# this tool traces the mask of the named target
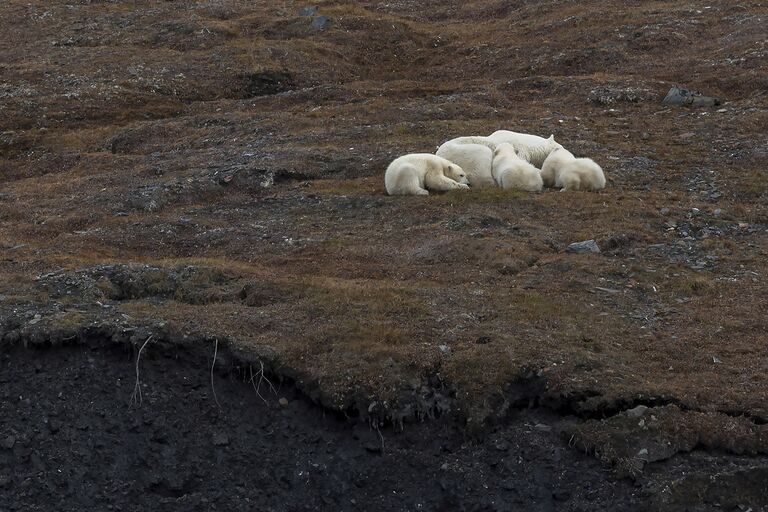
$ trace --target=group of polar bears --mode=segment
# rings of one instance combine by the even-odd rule
[[[571,190],[592,191],[603,189],[606,183],[603,171],[597,163],[588,158],[577,158],[556,141],[552,135],[548,138],[505,130],[499,130],[488,136],[469,136],[452,139],[441,145],[435,154],[421,153],[404,155],[394,160],[388,167],[385,174],[385,185],[388,195],[429,195],[429,191],[446,191],[458,189],[499,187],[505,189],[515,189],[532,192],[541,191],[544,186],[559,188],[563,191]]]

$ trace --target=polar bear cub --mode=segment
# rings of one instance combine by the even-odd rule
[[[500,143],[494,152],[492,168],[493,177],[499,186],[504,189],[516,189],[531,192],[538,192],[542,190],[543,186],[543,182],[540,171],[535,167],[520,157],[516,152],[514,146],[508,143]]]
[[[393,160],[385,171],[385,187],[389,195],[429,195],[429,190],[438,191],[445,191],[457,189],[469,189],[467,176],[460,166],[436,155],[424,153],[403,155]]]
[[[547,139],[534,135],[515,132],[507,130],[498,130],[486,138],[491,144],[498,144],[506,142],[512,144],[520,157],[538,168],[542,166],[544,161],[551,152],[555,149],[562,148],[562,145],[556,142],[553,134]]]
[[[469,184],[474,188],[487,188],[496,186],[492,173],[493,150],[488,145],[475,143],[485,137],[460,137],[446,142],[439,147],[435,154],[460,166],[466,174]]]
[[[571,153],[562,147],[551,152],[543,164],[541,174],[545,185],[558,187],[563,191],[569,190],[582,191],[591,191],[603,189],[607,183],[601,167],[595,162],[588,158],[577,158]]]

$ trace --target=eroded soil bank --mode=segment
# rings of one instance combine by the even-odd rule
[[[400,432],[388,426],[378,432],[362,421],[323,410],[300,395],[289,383],[262,381],[258,391],[237,372],[216,372],[211,381],[210,360],[178,352],[172,359],[148,344],[139,360],[141,403],[135,403],[136,352],[106,345],[50,348],[5,348],[0,364],[0,510],[544,510],[763,510],[767,503],[762,489],[768,470],[768,460],[695,451],[650,466],[636,479],[620,479],[594,458],[569,445],[563,434],[578,418],[557,415],[542,408],[518,410],[477,438],[469,439],[461,421],[449,415],[426,422],[407,423]]]

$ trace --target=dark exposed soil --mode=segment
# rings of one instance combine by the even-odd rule
[[[450,416],[406,425],[403,430],[375,429],[356,418],[344,418],[311,404],[287,382],[255,388],[234,370],[214,374],[212,387],[209,367],[202,359],[184,355],[160,354],[150,343],[139,360],[141,401],[134,401],[136,354],[110,345],[37,350],[17,349],[5,353],[0,360],[0,487],[0,510],[392,510],[679,510],[709,510],[717,505],[728,511],[747,505],[758,511],[768,504],[763,488],[768,464],[746,457],[717,458],[701,454],[677,458],[635,482],[610,477],[593,457],[568,447],[562,438],[564,426],[573,420],[540,409],[520,410],[479,438],[469,439],[460,423]]]

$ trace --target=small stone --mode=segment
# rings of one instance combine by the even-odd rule
[[[599,253],[600,249],[594,239],[592,239],[585,241],[572,243],[566,247],[566,252],[571,253],[587,253],[585,252]]]
[[[639,405],[635,407],[626,411],[627,416],[630,417],[636,418],[641,416],[647,411],[648,407],[643,405]]]
[[[451,350],[449,346],[445,344],[441,344],[443,345],[439,345],[438,348],[442,354],[447,355],[451,354]]]
[[[299,12],[299,16],[312,16],[317,13],[318,9],[318,6],[309,6],[302,8]]]
[[[283,407],[287,407],[289,403],[288,399],[284,397],[281,397],[278,401],[279,405]]]
[[[447,471],[449,467],[447,463],[443,463],[440,467],[441,470],[443,471]]]
[[[494,444],[494,447],[499,451],[505,451],[509,450],[510,445],[509,444],[506,440],[502,439],[499,439],[501,440],[497,440]]]
[[[672,105],[679,106],[686,105],[696,107],[717,106],[722,102],[717,98],[702,95],[702,94],[696,91],[688,90],[678,87],[672,87],[668,92],[662,103],[665,105]]]
[[[311,24],[311,28],[317,30],[321,30],[325,28],[331,20],[328,16],[317,16],[312,20]]]
[[[16,438],[13,436],[8,436],[0,442],[0,446],[2,446],[2,448],[8,449],[12,449],[16,442]]]
[[[739,222],[738,225],[739,228],[742,229],[747,229],[749,226],[749,224],[744,222]]]
[[[715,356],[712,357],[713,363],[718,364],[722,364],[722,360]]]
[[[718,217],[722,215],[722,210],[718,208],[713,211],[713,215],[716,217]]]
[[[537,423],[533,428],[541,432],[550,432],[552,429],[552,427],[548,425],[541,423]]]
[[[660,209],[660,214],[663,215],[668,215],[670,212],[670,208],[666,207],[664,207]]]
[[[641,448],[638,453],[638,457],[647,457],[648,455],[648,450],[645,448]]]
[[[213,439],[212,440],[214,445],[219,446],[224,446],[229,445],[230,441],[228,436],[226,434],[222,433],[217,433],[213,435]]]

